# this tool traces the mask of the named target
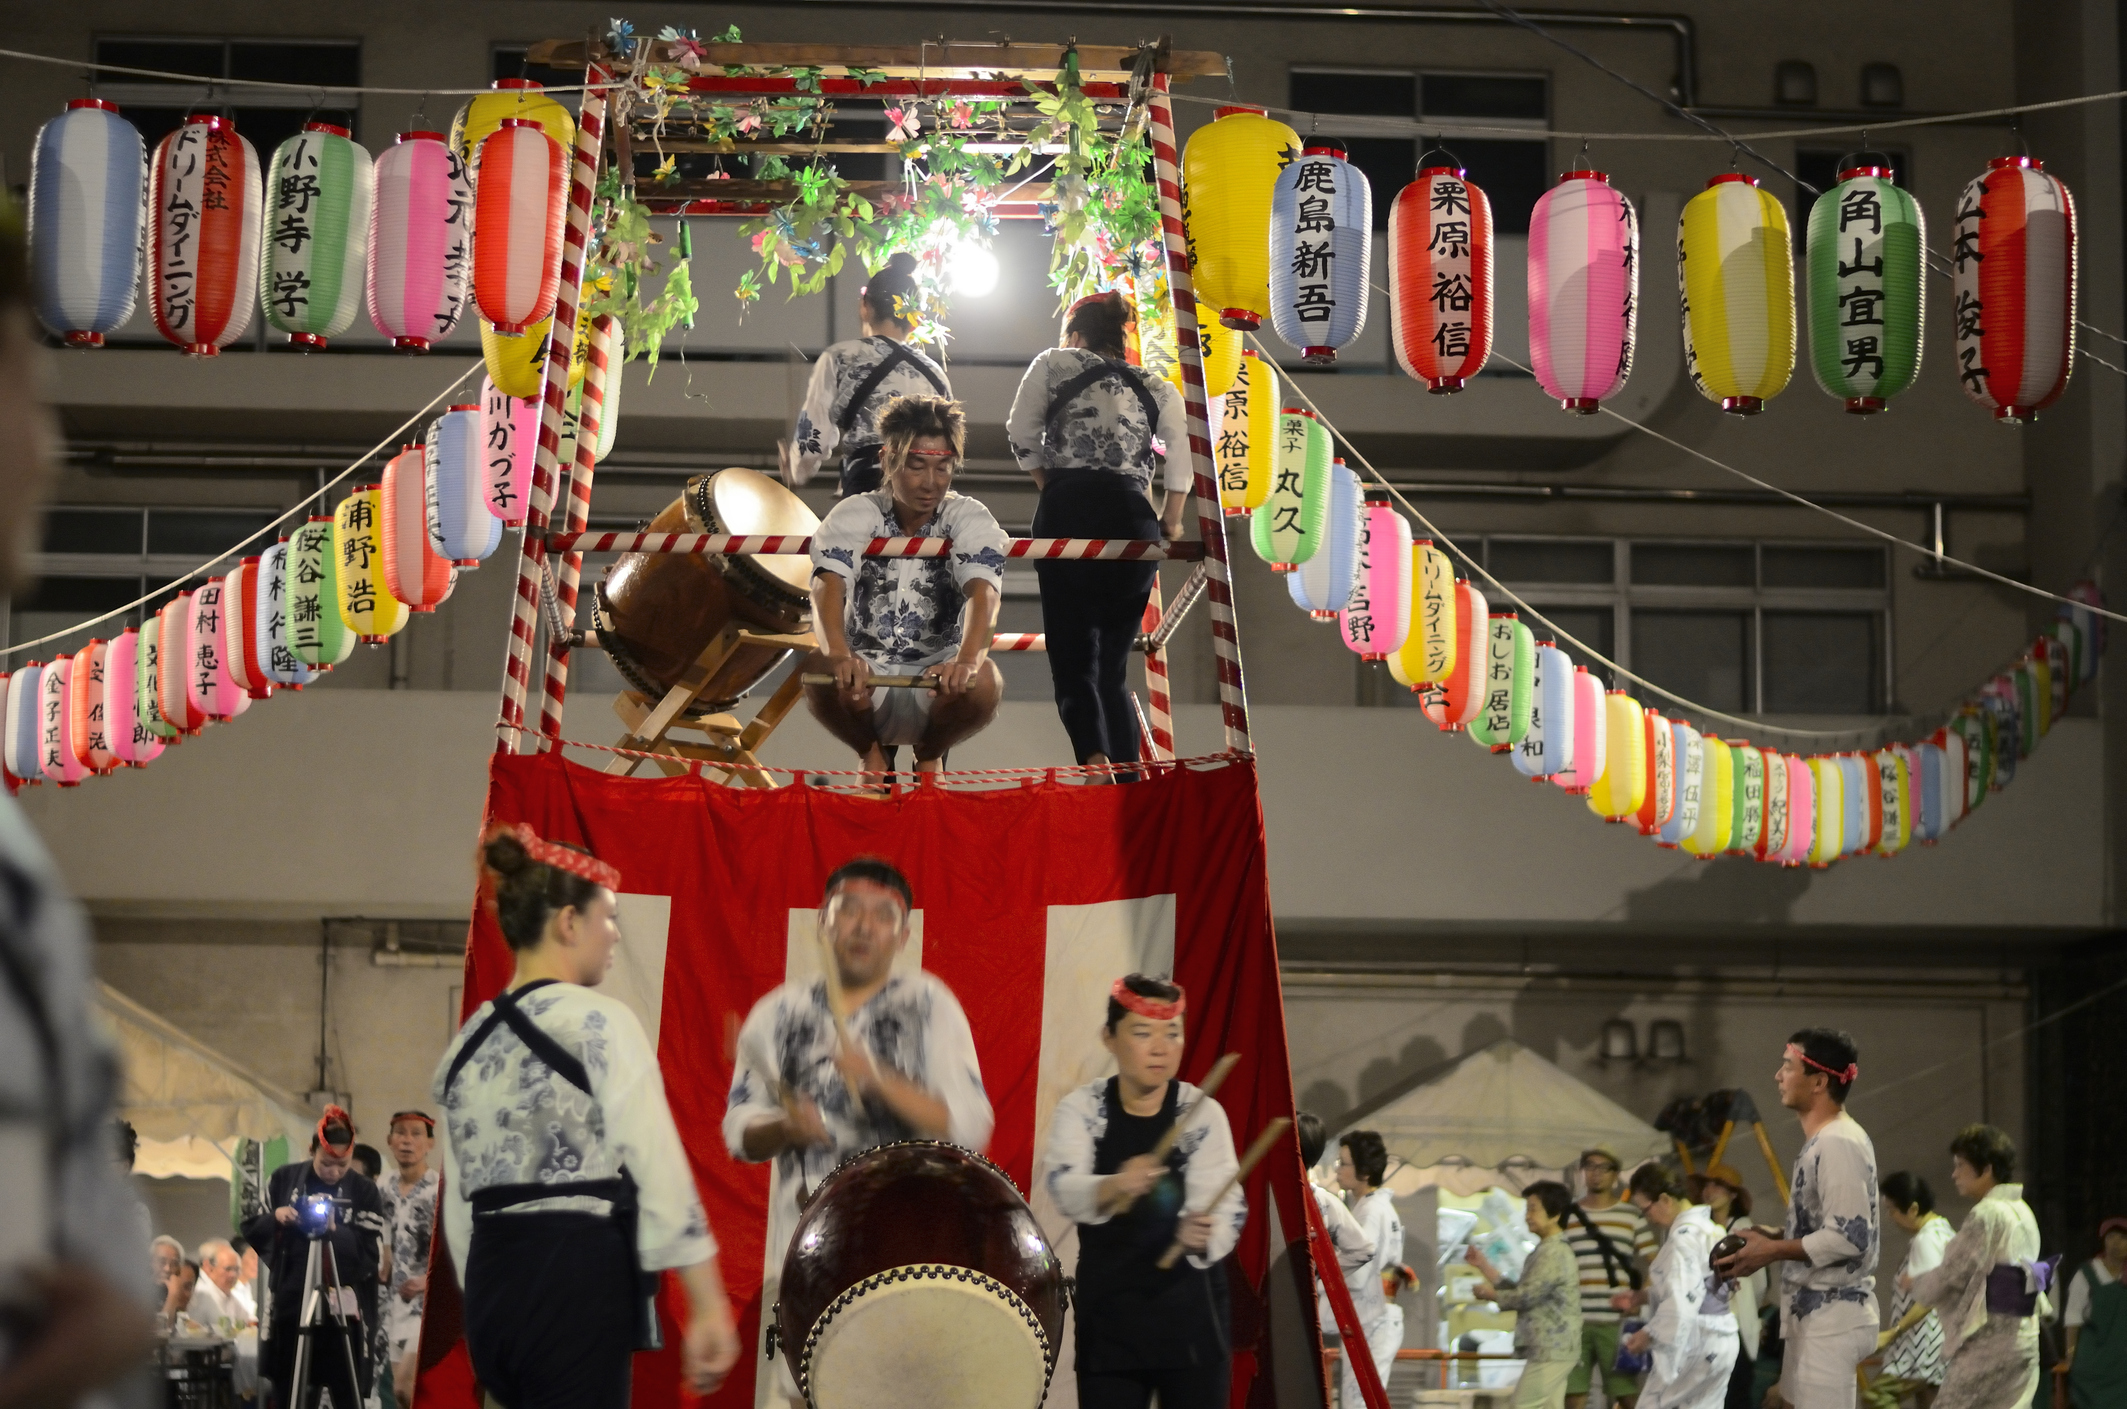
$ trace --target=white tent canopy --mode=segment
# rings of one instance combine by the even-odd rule
[[[292,1149],[305,1149],[315,1118],[304,1114],[303,1100],[252,1073],[105,983],[100,985],[99,1007],[118,1047],[121,1066],[118,1112],[142,1137],[135,1170],[152,1177],[228,1178],[236,1139],[248,1137],[262,1142],[285,1135]]]
[[[1627,1168],[1668,1148],[1666,1137],[1624,1108],[1513,1039],[1504,1039],[1419,1077],[1401,1089],[1387,1092],[1343,1121],[1344,1127],[1378,1130],[1393,1158],[1422,1170],[1445,1164],[1490,1170],[1511,1162],[1548,1171],[1572,1167],[1582,1150],[1599,1145],[1614,1149]]]

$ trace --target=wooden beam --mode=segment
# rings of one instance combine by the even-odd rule
[[[736,65],[754,68],[818,68],[838,75],[853,67],[882,72],[894,77],[997,76],[1052,80],[1063,65],[1066,45],[950,41],[925,45],[849,45],[798,43],[702,44],[701,67],[707,71]],[[1082,78],[1126,82],[1139,54],[1135,46],[1081,45],[1077,47]],[[1175,80],[1224,76],[1227,71],[1225,56],[1212,51],[1170,51],[1163,69]],[[582,67],[589,57],[584,40],[541,40],[529,49],[529,64],[563,68]],[[652,42],[652,61],[665,66],[678,63],[678,52],[670,42]]]
[[[711,201],[729,205],[774,207],[787,204],[798,196],[796,183],[749,180],[683,179],[664,182],[643,181],[637,190],[637,199],[653,206],[665,202]],[[905,189],[899,181],[860,181],[848,183],[849,189],[872,200]],[[1047,201],[1051,195],[1048,183],[1024,187],[1015,198],[1018,203]]]

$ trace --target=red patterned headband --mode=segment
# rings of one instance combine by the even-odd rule
[[[613,866],[583,852],[541,839],[527,824],[519,823],[507,830],[523,847],[531,859],[542,864],[564,870],[616,892],[621,886],[621,873]]]
[[[1170,1021],[1181,1017],[1186,1007],[1186,993],[1176,984],[1177,996],[1172,1002],[1156,1000],[1137,993],[1129,988],[1124,979],[1116,979],[1111,987],[1111,997],[1127,1011],[1155,1022]]]
[[[1795,1057],[1807,1066],[1824,1073],[1836,1080],[1850,1084],[1858,1078],[1858,1064],[1850,1062],[1843,1070],[1830,1067],[1813,1059],[1797,1044],[1789,1043],[1786,1048],[1787,1053]]]
[[[1090,305],[1107,302],[1113,294],[1122,304],[1125,311],[1125,322],[1134,321],[1134,311],[1130,309],[1128,301],[1121,299],[1119,294],[1112,290],[1084,296],[1074,302],[1068,311],[1067,318],[1074,316],[1081,310]]]
[[[336,1157],[344,1156],[350,1153],[353,1145],[354,1124],[350,1115],[345,1109],[335,1104],[328,1104],[325,1109],[316,1128],[316,1137],[321,1147]],[[327,1132],[335,1125],[347,1132],[347,1140],[336,1145]]]

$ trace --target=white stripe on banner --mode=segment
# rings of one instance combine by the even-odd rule
[[[1066,1275],[1074,1275],[1078,1248],[1075,1224],[1061,1215],[1047,1193],[1038,1160],[1056,1104],[1070,1089],[1114,1074],[1115,1063],[1101,1042],[1109,990],[1114,979],[1128,973],[1172,974],[1175,949],[1175,896],[1167,895],[1048,909],[1042,1027],[1034,1132],[1037,1161],[1030,1198],[1031,1208],[1061,1260]],[[1069,1406],[1077,1402],[1071,1343],[1072,1330],[1068,1317],[1047,1403]]]
[[[670,896],[643,894],[619,894],[617,918],[622,937],[615,949],[611,968],[601,990],[625,1003],[638,1016],[653,1053],[658,1050],[671,908]]]

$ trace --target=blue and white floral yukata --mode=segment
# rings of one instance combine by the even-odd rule
[[[880,335],[835,342],[814,362],[807,393],[793,429],[791,478],[797,485],[807,482],[838,445],[843,451],[844,465],[840,493],[844,497],[878,488],[881,479],[879,417],[894,398],[906,395],[952,396],[944,369],[921,351]]]
[[[1793,1409],[1853,1409],[1857,1394],[1856,1366],[1874,1352],[1880,1317],[1873,1281],[1881,1246],[1877,1167],[1872,1144],[1859,1123],[1842,1111],[1806,1142],[1794,1162],[1786,1238],[1801,1240],[1809,1261],[1780,1263],[1784,1355],[1780,1390]]]

